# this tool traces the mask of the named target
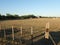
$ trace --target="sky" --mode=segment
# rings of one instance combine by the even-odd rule
[[[5,13],[13,14],[24,15],[33,14],[37,16],[58,16],[59,18],[60,14],[60,0],[0,0],[0,14],[5,15],[7,14]]]

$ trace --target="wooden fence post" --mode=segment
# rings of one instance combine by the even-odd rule
[[[14,41],[14,30],[12,25],[12,37]]]
[[[45,36],[46,39],[49,39],[49,22],[47,23],[46,24]]]
[[[13,45],[14,45],[14,30],[12,25],[12,41]]]
[[[22,44],[22,25],[20,28],[20,35],[21,33],[20,40],[20,44]]]
[[[22,36],[22,25],[20,29],[21,31],[21,38]]]
[[[49,36],[52,41],[54,45],[56,45],[56,44],[52,37],[49,33],[49,25],[50,27],[49,21],[47,24],[46,22],[46,26],[45,37],[47,39],[49,39]]]
[[[31,27],[31,35],[33,35],[33,27]]]
[[[3,31],[4,31],[4,38],[3,39],[4,45],[6,45],[6,34],[5,27]]]
[[[46,30],[48,28],[49,30],[50,27],[50,23],[48,21],[46,24]]]
[[[1,24],[0,26],[0,33],[1,31]],[[1,38],[0,36],[0,40],[1,42]]]
[[[57,45],[53,39],[51,35],[49,35],[51,40],[52,41],[54,45]]]
[[[33,45],[33,27],[31,27],[31,43],[32,41],[31,45]]]
[[[4,28],[4,38],[6,41],[6,32]]]
[[[1,24],[0,26],[0,31],[1,29]]]

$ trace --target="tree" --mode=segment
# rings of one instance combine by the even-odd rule
[[[0,15],[0,20],[1,18],[1,13]]]
[[[14,16],[15,19],[20,19],[20,16],[16,14]]]
[[[18,17],[20,16],[16,14],[13,16]]]
[[[6,16],[4,15],[2,15],[2,19],[5,20],[6,18]]]
[[[27,15],[21,16],[21,19],[25,19],[34,18],[38,18],[32,14],[31,15]]]
[[[14,16],[8,13],[6,15],[7,20],[8,19],[14,19]]]
[[[42,18],[42,16],[39,16],[39,18]]]

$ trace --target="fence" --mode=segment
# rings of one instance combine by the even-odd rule
[[[36,41],[45,37],[46,39],[49,39],[49,36],[53,43],[55,45],[57,44],[55,42],[51,35],[49,34],[49,22],[46,24],[46,28],[45,31],[43,31],[39,33],[39,31],[35,33],[34,33],[33,29],[34,30],[33,27],[30,28],[30,34],[23,35],[23,32],[24,32],[24,34],[25,34],[25,32],[27,33],[28,32],[29,33],[28,31],[24,31],[22,26],[18,29],[17,28],[14,28],[14,26],[11,26],[11,29],[2,29],[2,26],[0,25],[0,33],[1,35],[0,35],[0,45],[23,45],[24,43],[25,45],[35,45],[33,44]],[[15,36],[17,34],[17,36]],[[9,31],[9,30],[11,30]],[[19,34],[19,35],[18,34]],[[45,34],[45,35],[44,35]]]

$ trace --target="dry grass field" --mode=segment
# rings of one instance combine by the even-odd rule
[[[0,25],[2,25],[2,29],[5,28],[11,28],[11,26],[13,26],[19,28],[22,26],[23,28],[28,30],[28,28],[33,27],[35,31],[36,30],[44,30],[45,28],[46,23],[49,22],[50,24],[50,30],[49,28],[50,31],[55,30],[53,31],[58,30],[60,29],[60,18],[52,19],[54,18],[41,18],[39,19],[30,19],[18,20],[10,20],[0,21]]]
[[[20,34],[20,28],[22,26],[22,29],[23,29],[23,38],[27,40],[30,39],[32,37],[28,36],[29,35],[31,34],[31,31],[30,30],[31,30],[31,27],[33,27],[33,37],[35,37],[36,36],[38,39],[39,40],[40,37],[36,35],[40,35],[41,34],[41,32],[44,32],[46,29],[45,27],[46,27],[46,23],[49,22],[50,26],[49,26],[49,30],[50,31],[53,38],[55,39],[54,37],[56,37],[56,40],[55,41],[59,45],[60,42],[60,38],[59,38],[60,37],[60,18],[55,18],[55,19],[54,18],[37,18],[37,19],[24,19],[24,20],[4,20],[4,21],[0,21],[0,28],[1,30],[11,29],[12,25],[14,28],[17,28],[13,30],[19,30],[15,33],[15,36],[16,38],[20,38],[20,36],[21,34]],[[36,45],[40,45],[39,43],[40,43],[40,41],[36,41],[34,44],[35,45],[36,42]],[[43,45],[42,43],[41,45]],[[10,34],[11,37],[11,34]],[[43,39],[40,39],[43,40]],[[42,34],[43,35],[43,34]],[[28,37],[27,37],[28,36]],[[39,38],[38,38],[39,37]],[[46,41],[45,41],[46,42]]]

